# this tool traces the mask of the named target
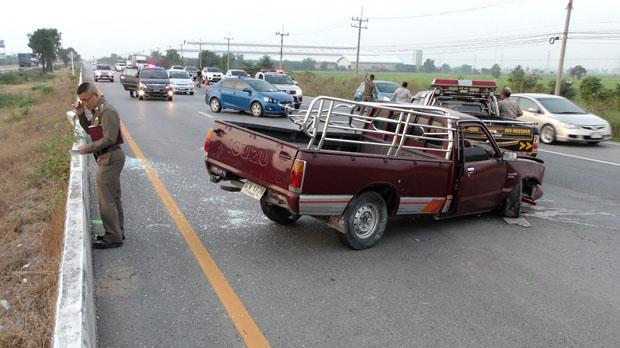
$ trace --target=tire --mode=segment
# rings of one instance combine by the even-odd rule
[[[258,102],[256,101],[252,103],[250,107],[252,115],[255,117],[261,117],[263,114],[263,108],[261,104]]]
[[[168,101],[172,101],[173,99],[173,97],[168,97],[167,99]]]
[[[511,218],[517,218],[520,216],[522,193],[522,184],[520,181],[513,189],[510,194],[506,198],[503,205],[503,216]]]
[[[293,223],[299,219],[301,215],[294,214],[285,208],[268,203],[265,198],[266,194],[260,201],[260,205],[263,212],[266,217],[275,222],[282,225],[287,225]]]
[[[134,91],[132,90],[129,91],[130,97],[130,98],[134,98],[135,96]]]
[[[555,142],[555,138],[556,134],[554,127],[548,124],[546,124],[541,128],[540,135],[540,141],[546,144],[551,144]]]
[[[193,95],[194,95],[194,92],[191,92],[188,94]]]
[[[388,214],[386,203],[378,193],[370,191],[360,195],[351,202],[345,211],[344,216],[345,234],[338,232],[339,237],[344,244],[356,250],[366,249],[375,245],[383,235],[387,226]]]
[[[144,99],[144,96],[138,96],[138,100],[143,101],[144,101],[145,97]]]
[[[94,82],[98,82],[98,79],[97,78],[93,79],[96,81]]]
[[[212,111],[218,113],[222,110],[221,104],[218,98],[215,97],[211,98],[211,99],[209,104]]]

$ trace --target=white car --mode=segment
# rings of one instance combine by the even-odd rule
[[[279,90],[287,93],[293,96],[294,102],[294,108],[299,109],[302,103],[303,99],[303,94],[302,89],[298,86],[297,82],[293,80],[291,76],[285,73],[273,72],[265,72],[261,71],[256,74],[255,78],[264,80],[275,86]]]
[[[249,77],[249,75],[246,71],[242,70],[234,69],[230,69],[232,70],[228,70],[225,75],[226,78],[237,77],[235,78],[244,77]]]
[[[220,81],[223,77],[223,73],[219,68],[215,67],[204,67],[202,70],[202,77],[210,83],[214,83]]]
[[[114,73],[111,66],[107,64],[97,64],[96,67],[94,79],[96,83],[100,80],[108,80],[112,82],[114,82]]]
[[[124,69],[126,65],[125,63],[116,63],[115,66],[115,70],[118,72],[122,72]]]
[[[170,80],[176,94],[181,94],[179,93],[194,95],[194,85],[192,81],[188,72],[184,70],[172,69],[168,71],[168,73]]]
[[[519,120],[532,122],[537,124],[540,132],[540,140],[546,144],[550,144],[556,141],[571,142],[586,142],[591,144],[595,144],[610,139],[612,131],[610,124],[606,120],[591,113],[582,107],[564,97],[546,94],[525,93],[511,94],[510,99],[516,100],[523,113]]]

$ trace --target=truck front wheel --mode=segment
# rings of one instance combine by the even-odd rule
[[[341,240],[345,245],[358,250],[371,247],[379,241],[387,227],[388,213],[386,204],[382,196],[375,192],[365,192],[353,200],[349,205],[345,211],[344,216],[345,233],[338,233]]]
[[[294,222],[299,219],[300,215],[294,214],[285,208],[268,203],[266,199],[265,200],[266,194],[260,201],[260,205],[263,212],[266,217],[275,222],[279,224],[284,225],[290,224]]]

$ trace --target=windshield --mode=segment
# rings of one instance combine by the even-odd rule
[[[383,93],[394,93],[395,91],[399,86],[398,84],[389,82],[377,82],[375,83],[377,91]]]
[[[551,113],[556,114],[587,114],[588,112],[582,108],[571,101],[563,98],[540,98],[536,99]]]
[[[156,69],[158,70],[142,70],[141,77],[145,78],[160,79],[168,79],[168,77],[165,71],[161,69]]]
[[[294,84],[291,78],[287,75],[265,75],[265,81],[270,82],[268,83],[275,84],[290,85]]]
[[[97,65],[97,70],[111,70],[111,67],[108,65]]]
[[[189,79],[189,74],[185,71],[170,71],[169,76],[170,74],[170,78],[181,79]]]
[[[279,90],[269,83],[261,80],[247,80],[246,82],[255,90],[261,92],[275,92]]]
[[[245,77],[249,75],[244,71],[239,70],[235,70],[231,71],[231,73],[232,76],[236,76]]]
[[[219,68],[213,67],[207,67],[207,72],[211,72],[220,73],[222,72]]]

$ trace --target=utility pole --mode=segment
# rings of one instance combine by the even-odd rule
[[[281,38],[280,55],[279,68],[282,69],[283,53],[283,38],[284,36],[288,36],[291,34],[287,32],[285,34],[284,29],[284,25],[283,28],[282,32],[276,32],[275,36],[276,35],[279,35]]]
[[[227,47],[227,70],[230,70],[230,40],[233,40],[234,38],[229,36],[224,38],[228,42]]]
[[[356,50],[356,60],[355,77],[358,78],[359,64],[360,45],[361,41],[361,30],[364,29],[368,29],[368,27],[361,24],[364,22],[368,23],[368,18],[363,19],[363,8],[362,6],[361,13],[361,14],[359,18],[353,18],[352,16],[352,21],[356,22],[358,23],[355,23],[351,24],[351,26],[358,29],[357,52]]]
[[[558,67],[556,82],[555,89],[555,95],[560,95],[560,91],[563,69],[564,61],[569,29],[570,17],[572,9],[573,0],[569,0],[566,10],[567,10],[567,13],[564,26],[564,30],[559,62]]]
[[[199,54],[199,69],[202,69],[202,38],[199,43],[199,51],[198,56]]]
[[[184,39],[183,43],[181,43],[180,47],[181,51],[181,55],[182,65],[185,66],[184,58],[183,49],[183,45],[184,45],[186,41]]]

